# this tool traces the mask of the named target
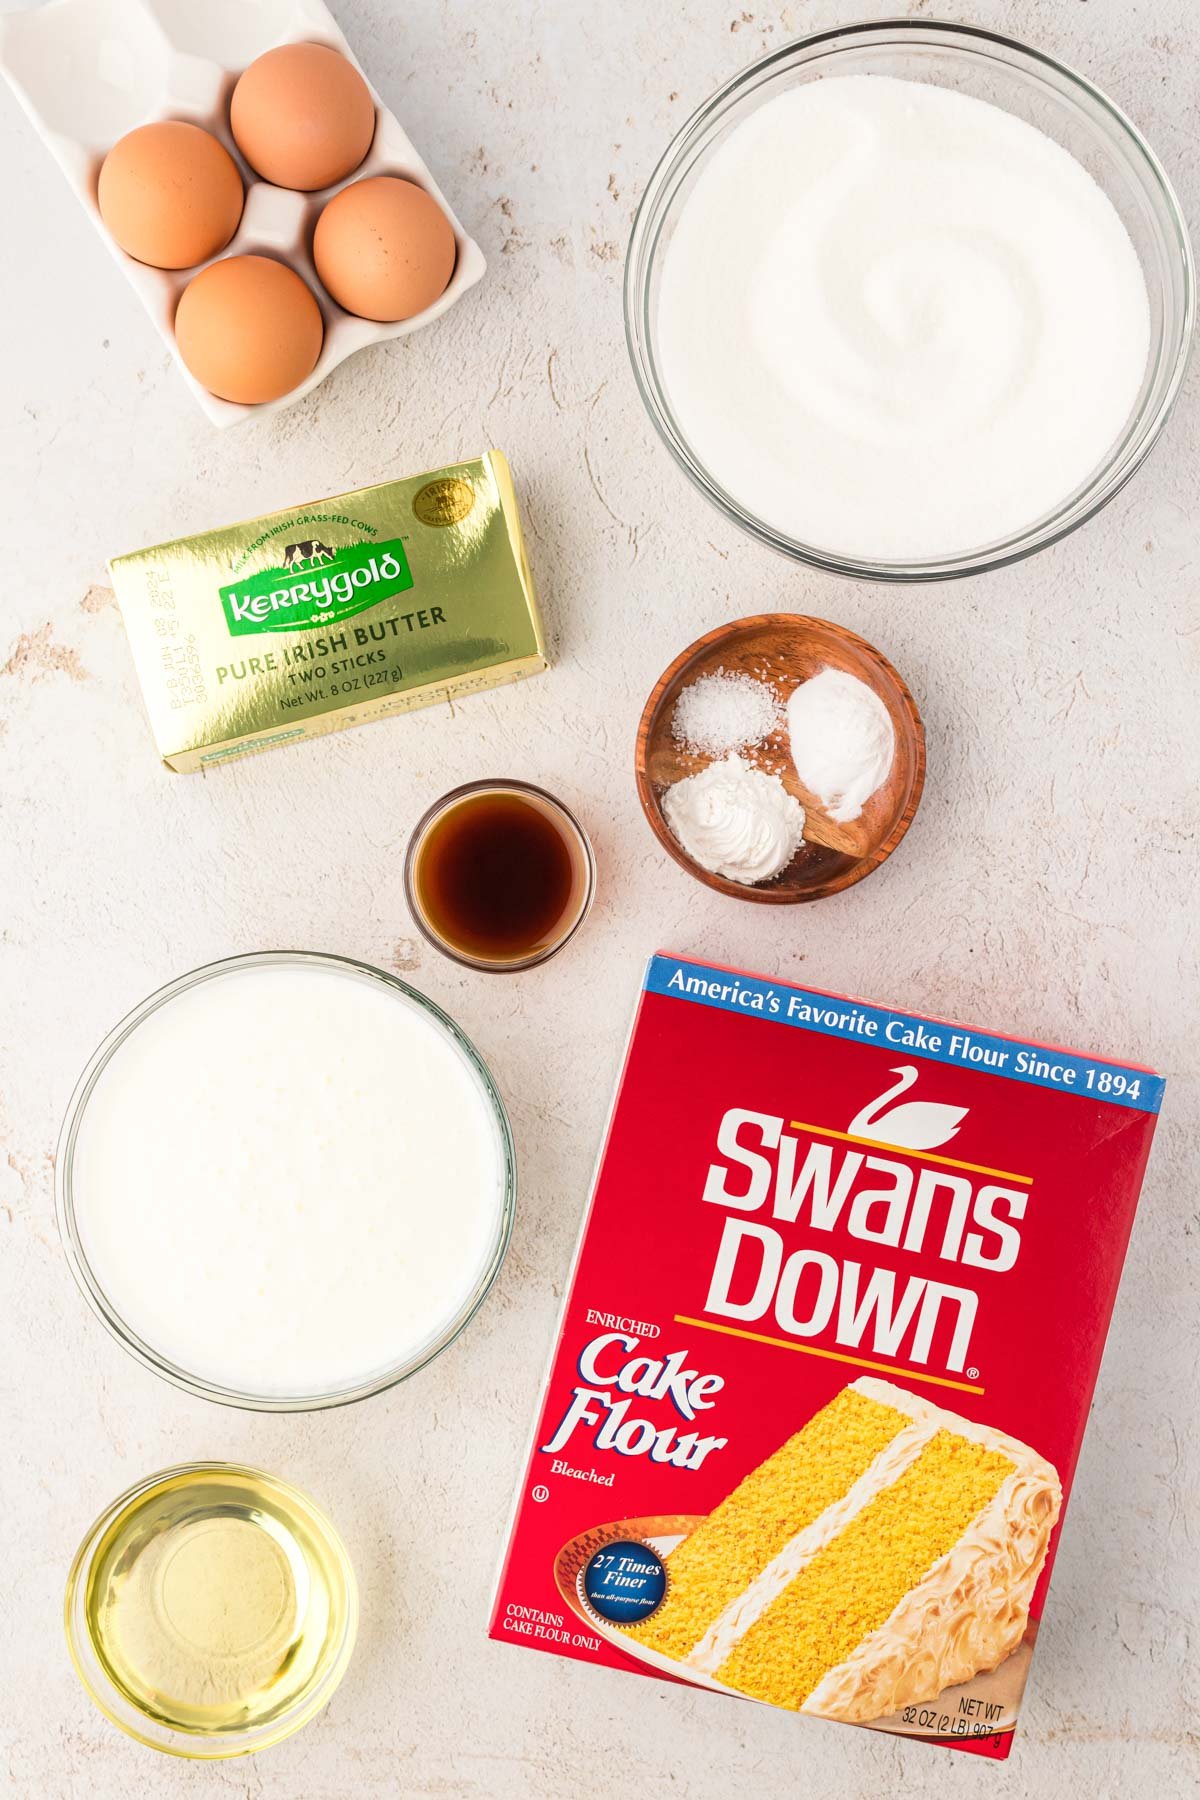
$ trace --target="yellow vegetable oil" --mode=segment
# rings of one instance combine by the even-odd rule
[[[202,1465],[167,1471],[122,1498],[101,1520],[81,1552],[68,1592],[68,1634],[75,1610],[87,1645],[76,1663],[99,1705],[133,1734],[179,1754],[230,1755],[276,1741],[305,1721],[330,1695],[348,1660],[356,1621],[355,1586],[346,1553],[331,1525],[305,1495],[268,1475],[231,1465]],[[183,1748],[175,1735],[207,1741],[208,1748]]]

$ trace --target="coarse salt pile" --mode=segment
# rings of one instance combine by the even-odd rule
[[[744,673],[731,673],[722,668],[701,677],[684,689],[676,703],[671,728],[674,739],[689,752],[716,757],[759,744],[782,725],[781,705],[772,687]]]

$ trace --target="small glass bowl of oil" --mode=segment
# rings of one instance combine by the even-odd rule
[[[311,1499],[288,1483],[245,1466],[196,1462],[150,1476],[115,1500],[88,1532],[69,1573],[65,1604],[66,1635],[76,1670],[93,1700],[112,1722],[142,1743],[171,1755],[204,1760],[243,1755],[277,1743],[307,1723],[330,1698],[347,1668],[357,1629],[357,1590],[347,1551],[333,1526]]]

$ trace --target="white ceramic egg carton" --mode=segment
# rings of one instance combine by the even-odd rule
[[[483,276],[486,264],[394,115],[384,106],[322,0],[52,0],[39,8],[0,17],[0,68],[150,314],[198,402],[215,425],[224,426],[290,405],[315,388],[343,359],[366,346],[404,335],[438,318]],[[186,120],[210,130],[234,156],[246,186],[245,208],[237,232],[220,256],[262,252],[288,263],[306,280],[319,304],[326,327],[322,352],[310,377],[281,399],[254,407],[230,403],[212,395],[192,378],[179,355],[172,326],[179,295],[198,270],[162,271],[138,263],[118,247],[100,220],[96,197],[98,173],[105,154],[120,137],[138,125],[162,119]],[[257,56],[281,43],[315,41],[341,52],[365,75],[376,109],[376,133],[366,160],[343,181],[312,194],[284,190],[263,181],[244,163],[228,127],[229,99],[238,76]],[[310,249],[316,218],[331,195],[356,180],[379,174],[401,175],[435,196],[453,226],[458,255],[450,284],[433,305],[406,321],[382,324],[345,313],[325,292],[316,276]]]

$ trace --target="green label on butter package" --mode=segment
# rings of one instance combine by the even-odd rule
[[[286,545],[282,564],[218,590],[231,636],[313,629],[354,615],[414,585],[401,538],[378,544],[363,543],[337,549],[318,540],[300,538]]]
[[[472,461],[295,507],[118,557],[109,564],[159,753],[172,770],[198,770],[267,748],[514,681],[547,668],[546,651],[511,477],[505,457],[493,450]]]

